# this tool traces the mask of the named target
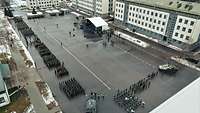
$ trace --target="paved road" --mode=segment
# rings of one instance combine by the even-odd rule
[[[134,45],[132,51],[127,51],[131,47],[120,43],[117,43],[115,47],[107,46],[105,49],[102,45],[102,41],[92,41],[83,37],[82,31],[77,29],[74,33],[77,36],[73,37],[68,36],[70,30],[72,33],[73,24],[75,17],[70,14],[63,17],[47,17],[43,19],[40,19],[35,22],[32,20],[25,20],[38,36],[47,46],[60,60],[65,62],[65,67],[70,71],[70,76],[75,77],[86,90],[86,94],[93,90],[106,95],[106,99],[98,105],[98,109],[99,113],[124,113],[124,111],[118,107],[113,103],[111,98],[114,93],[116,89],[120,89],[128,87],[131,83],[136,82],[144,77],[151,72],[155,71],[155,67],[166,62],[166,59],[163,60],[161,53],[158,54]],[[199,76],[199,72],[196,71],[180,65],[180,71],[174,76],[169,76],[164,74],[160,74],[153,82],[151,87],[139,95],[144,99],[147,105],[144,109],[138,109],[137,113],[146,113],[154,108],[173,95],[181,89]],[[85,96],[81,96],[72,100],[68,100],[64,94],[59,90],[58,85],[59,81],[67,80],[71,77],[67,77],[60,79],[56,78],[53,71],[47,69],[38,53],[33,46],[29,49],[40,70],[39,71],[41,76],[49,85],[56,96],[64,111],[67,112],[78,113],[82,113],[84,109]],[[86,44],[89,44],[89,48],[86,48]],[[56,24],[60,25],[57,29]]]

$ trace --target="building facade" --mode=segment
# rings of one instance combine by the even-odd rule
[[[60,3],[64,0],[26,0],[27,6],[29,9],[38,8],[36,7],[41,8],[49,8],[56,7],[60,6]]]
[[[112,14],[114,10],[113,9],[113,1],[115,0],[72,0],[72,7],[83,11],[89,14],[94,15],[103,15]]]
[[[154,0],[150,1],[146,0],[116,0],[115,7],[115,12],[114,16],[115,20],[115,23],[118,24],[122,25],[128,28],[134,32],[137,32],[153,38],[158,39],[159,42],[168,45],[172,45],[180,48],[184,50],[192,50],[196,48],[199,44],[200,40],[200,28],[198,27],[200,24],[200,15],[198,9],[199,7],[200,9],[200,4],[194,3],[189,5],[187,2],[171,2],[167,0],[160,1],[158,0]]]

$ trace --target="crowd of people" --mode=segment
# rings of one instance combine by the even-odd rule
[[[65,93],[69,100],[70,99],[71,99],[79,95],[85,95],[85,90],[83,88],[78,82],[75,78],[72,78],[66,81],[60,82],[59,85],[60,90],[61,90]]]
[[[131,91],[127,89],[119,91],[118,91],[116,95],[114,95],[113,99],[115,103],[119,104],[117,105],[123,108],[127,113],[135,113],[135,111],[137,108],[141,106],[142,107],[146,106],[145,105],[145,102],[140,98],[137,96]]]
[[[144,78],[138,81],[138,82],[131,85],[130,86],[130,87],[123,90],[118,90],[116,94],[114,95],[113,99],[119,106],[123,108],[129,113],[134,113],[136,109],[140,106],[143,107],[145,106],[145,102],[143,101],[142,100],[142,99],[137,96],[136,95],[140,92],[150,87],[151,81],[153,79],[158,75],[158,72],[151,72],[153,73],[149,74]]]

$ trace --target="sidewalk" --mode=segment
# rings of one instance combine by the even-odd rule
[[[47,106],[46,106],[42,97],[40,93],[38,88],[35,83],[37,81],[42,81],[38,73],[35,68],[30,68],[26,67],[24,63],[23,58],[17,50],[12,50],[12,55],[17,64],[18,69],[17,71],[18,73],[16,75],[19,82],[19,85],[24,86],[25,86],[26,89],[29,95],[30,100],[34,107],[34,109],[36,112],[37,113],[56,113],[54,112],[59,111],[59,110],[58,106],[51,110],[48,110]]]

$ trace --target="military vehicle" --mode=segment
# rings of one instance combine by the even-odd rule
[[[97,113],[97,111],[96,106],[97,108],[96,104],[96,100],[93,98],[89,98],[86,103],[86,113]]]
[[[167,73],[174,73],[178,71],[178,69],[175,65],[169,64],[162,64],[164,65],[159,65],[158,70],[159,68],[159,71]]]

